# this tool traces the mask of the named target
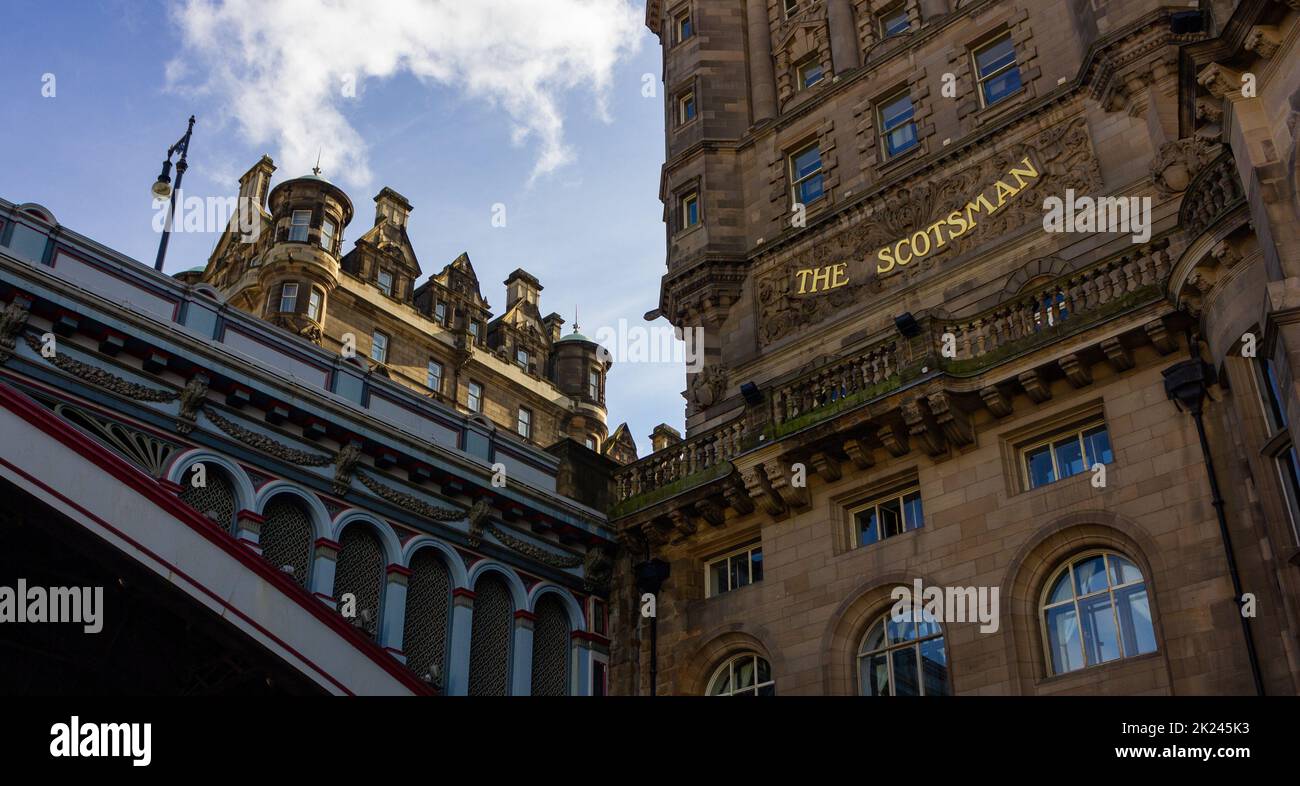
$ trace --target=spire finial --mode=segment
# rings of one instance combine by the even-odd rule
[[[578,313],[578,308],[575,304],[574,309],[574,317],[573,334],[579,334]]]
[[[318,148],[318,155],[316,165],[312,170],[314,176],[320,176],[321,169],[319,165],[321,156],[321,148]]]

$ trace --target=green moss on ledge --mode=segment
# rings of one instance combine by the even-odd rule
[[[642,509],[649,507],[675,495],[725,476],[732,472],[732,464],[728,461],[723,461],[706,469],[678,479],[661,487],[629,498],[613,506],[608,513],[610,519],[616,519]]]

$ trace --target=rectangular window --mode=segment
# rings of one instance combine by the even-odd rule
[[[372,342],[370,356],[372,360],[381,363],[386,363],[386,361],[389,345],[389,337],[385,334],[376,330],[372,336]]]
[[[526,349],[516,348],[515,363],[525,370],[528,369],[530,361],[530,354]]]
[[[1259,371],[1259,384],[1266,414],[1269,420],[1271,429],[1275,431],[1287,427],[1288,422],[1275,366],[1271,358],[1261,357],[1256,365]]]
[[[393,277],[392,273],[386,270],[379,270],[377,277],[377,285],[381,292],[384,296],[392,297],[393,291]]]
[[[679,98],[678,103],[678,124],[683,125],[690,122],[696,118],[696,101],[694,91],[688,91]]]
[[[314,321],[319,321],[322,302],[322,295],[321,290],[313,287],[309,296],[308,312],[307,314],[310,319]]]
[[[593,660],[592,682],[592,696],[602,697],[607,695],[607,668],[605,663],[600,660]]]
[[[280,298],[279,311],[288,313],[296,311],[296,301],[298,290],[298,284],[294,283],[286,283],[282,285]]]
[[[791,17],[799,11],[799,0],[784,0],[784,13],[787,18]]]
[[[326,218],[322,221],[320,239],[321,246],[328,251],[334,252],[336,225],[332,219]]]
[[[1005,33],[997,38],[975,49],[972,53],[979,86],[979,92],[983,106],[991,106],[1020,89],[1021,79],[1013,43],[1009,33]]]
[[[483,388],[481,384],[476,382],[471,381],[468,385],[467,402],[467,408],[476,413],[481,413],[483,405]]]
[[[426,383],[427,387],[435,391],[441,392],[441,384],[443,372],[443,368],[441,364],[435,360],[428,360]]]
[[[1088,471],[1098,464],[1109,464],[1113,462],[1113,454],[1106,425],[1102,423],[1092,423],[1083,428],[1024,448],[1021,452],[1027,489],[1033,489]]]
[[[824,77],[824,73],[822,65],[819,60],[814,59],[805,62],[799,66],[797,70],[798,80],[798,87],[800,90],[809,88],[817,84],[822,81]]]
[[[593,400],[599,400],[600,396],[600,377],[599,372],[593,370],[589,371],[588,384],[588,396]]]
[[[289,240],[291,242],[306,242],[308,238],[308,231],[311,214],[310,210],[296,210],[292,212]]]
[[[675,19],[674,27],[675,31],[675,43],[681,43],[693,36],[693,24],[690,12],[688,10],[679,14]]]
[[[478,343],[480,332],[480,323],[476,320],[472,320],[469,325],[468,329],[474,343]]]
[[[852,529],[850,543],[853,548],[870,545],[899,534],[921,528],[924,524],[923,506],[918,486],[910,486],[880,497],[869,503],[849,510]]]
[[[585,446],[589,449],[594,451],[598,448],[596,437],[588,435],[585,440]]]
[[[710,597],[732,591],[763,580],[762,546],[755,544],[708,562],[706,579],[708,592]]]
[[[796,202],[805,206],[824,196],[822,165],[818,144],[813,144],[790,156],[790,175],[793,188],[793,195]]]
[[[436,321],[442,324],[446,324],[446,305],[444,302],[438,301],[435,306],[435,317]]]
[[[683,197],[681,201],[681,229],[688,229],[699,225],[699,210],[698,193],[692,192]]]
[[[905,6],[901,3],[880,13],[879,17],[881,35],[886,38],[910,31],[910,23]]]
[[[882,102],[878,109],[881,138],[884,146],[886,158],[892,158],[916,146],[918,142],[913,106],[908,91],[904,91]]]
[[[531,423],[532,413],[529,409],[521,407],[518,411],[516,429],[518,434],[525,438],[531,438]]]
[[[591,613],[590,624],[592,632],[602,636],[607,636],[607,607],[605,602],[598,598],[592,598],[591,605]]]

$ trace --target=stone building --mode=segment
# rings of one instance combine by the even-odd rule
[[[685,438],[657,429],[653,453],[617,470],[612,520],[626,549],[616,568],[612,690],[632,694],[1296,694],[1300,673],[1298,409],[1300,250],[1296,141],[1300,130],[1300,5],[1293,0],[1206,0],[1181,7],[1141,0],[744,0],[649,0],[646,21],[663,46],[667,156],[662,175],[667,262],[658,311],[677,327],[704,326],[706,367],[688,377]],[[892,613],[896,589],[919,585],[954,599],[989,597],[989,626],[948,606]],[[654,617],[643,616],[646,593],[657,591]]]

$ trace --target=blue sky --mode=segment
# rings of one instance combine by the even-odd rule
[[[265,152],[279,165],[274,181],[305,174],[320,150],[324,175],[346,188],[358,211],[344,238],[349,246],[373,221],[373,196],[387,184],[414,203],[410,233],[426,277],[463,251],[469,253],[490,304],[501,313],[506,274],[521,266],[543,281],[542,312],[559,311],[571,326],[575,305],[584,334],[621,320],[644,326],[642,315],[657,306],[664,256],[662,209],[657,193],[664,148],[662,97],[642,94],[645,73],[661,91],[658,41],[640,24],[644,5],[632,0],[477,0],[475,5],[401,0],[386,19],[349,22],[347,4],[331,4],[340,16],[323,17],[304,0],[288,0],[277,15],[249,14],[251,0],[104,0],[57,7],[38,0],[7,0],[0,14],[0,129],[0,196],[15,202],[36,201],[51,209],[62,224],[150,265],[159,244],[148,190],[190,113],[198,116],[183,190],[187,196],[233,196],[239,176]],[[685,374],[680,364],[616,364],[607,386],[611,425],[627,420],[644,456],[650,430],[660,421],[681,428]],[[174,234],[165,269],[169,273],[205,264],[216,235]],[[355,98],[334,95],[341,73],[355,78]],[[497,202],[506,205],[506,227],[492,226],[492,209]],[[54,74],[55,97],[42,96],[44,74]],[[320,69],[299,64],[319,61],[321,52],[339,53]]]

